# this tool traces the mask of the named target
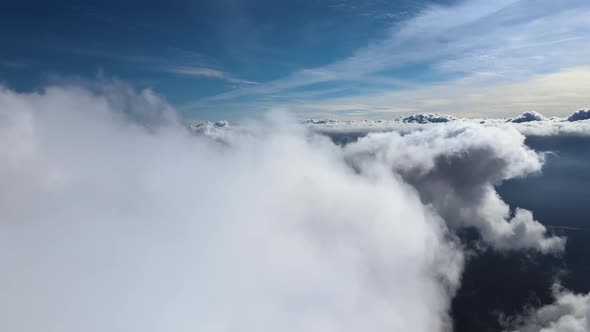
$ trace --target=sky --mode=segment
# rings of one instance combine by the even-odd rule
[[[214,120],[251,118],[274,109],[288,110],[300,118],[387,119],[411,113],[432,112],[471,117],[512,116],[527,111],[537,111],[549,116],[563,116],[590,105],[587,88],[590,84],[590,3],[586,0],[496,0],[385,1],[315,0],[290,1],[280,0],[161,1],[66,1],[55,2],[20,1],[4,4],[0,17],[0,82],[6,87],[20,91],[36,91],[47,85],[72,81],[123,80],[140,89],[152,89],[188,118]]]

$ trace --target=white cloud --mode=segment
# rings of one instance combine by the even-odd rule
[[[590,294],[575,294],[562,289],[556,285],[554,292],[556,299],[555,303],[541,307],[526,317],[522,318],[518,328],[512,332],[586,332],[590,330]]]
[[[232,83],[249,85],[258,84],[255,82],[246,80],[233,77],[230,75],[222,71],[214,69],[201,67],[175,67],[167,70],[166,71],[171,73],[189,76],[203,77],[214,78],[226,81]]]
[[[449,304],[462,270],[462,252],[448,239],[444,222],[421,202],[414,190],[391,173],[375,177],[356,173],[343,162],[341,150],[324,137],[312,135],[281,120],[270,120],[261,128],[226,145],[193,133],[164,111],[168,106],[150,92],[117,95],[72,87],[50,87],[39,93],[22,94],[0,89],[0,234],[2,270],[0,277],[0,329],[14,332],[43,331],[269,331],[450,331]],[[120,88],[106,88],[101,90],[116,92]]]

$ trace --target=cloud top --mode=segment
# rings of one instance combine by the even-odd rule
[[[545,120],[545,117],[539,113],[537,112],[531,111],[529,112],[525,112],[519,116],[510,120],[510,122],[515,123],[519,123],[537,121],[541,121]]]

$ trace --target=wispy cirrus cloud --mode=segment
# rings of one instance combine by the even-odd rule
[[[529,78],[510,81],[504,80],[498,74],[482,73],[446,82],[426,85],[414,88],[359,95],[338,97],[321,100],[309,100],[289,105],[294,112],[311,113],[318,118],[327,114],[338,115],[344,118],[390,118],[402,114],[420,112],[442,113],[470,117],[496,117],[511,116],[530,110],[534,110],[549,116],[564,116],[586,105],[588,101],[587,83],[590,79],[590,67],[577,67],[559,71],[554,73],[534,75]]]
[[[546,0],[535,1],[511,0],[493,1],[474,0],[461,2],[451,6],[429,5],[419,14],[390,28],[389,37],[371,43],[345,58],[323,66],[298,70],[283,78],[226,92],[185,105],[186,109],[204,106],[227,105],[240,99],[239,107],[253,109],[278,105],[299,111],[322,111],[328,116],[335,116],[344,111],[354,110],[346,105],[362,105],[362,111],[389,113],[394,112],[438,111],[441,105],[447,105],[443,111],[466,113],[459,90],[466,88],[474,92],[470,100],[485,101],[487,88],[492,88],[502,98],[501,91],[510,91],[510,87],[517,86],[524,95],[536,95],[540,85],[551,86],[545,80],[555,77],[562,83],[557,90],[543,89],[544,98],[532,98],[513,105],[527,109],[505,107],[501,112],[518,113],[530,109],[538,109],[551,114],[545,103],[550,100],[552,106],[559,98],[565,104],[581,107],[579,79],[568,81],[560,79],[587,64],[586,59],[590,58],[590,48],[586,46],[590,40],[590,2],[578,0],[566,0],[558,3]],[[363,88],[346,92],[346,96],[319,99],[311,97],[304,90],[322,91],[321,84],[330,83],[353,82]],[[417,105],[397,105],[399,100],[409,100],[418,94],[422,102]],[[494,103],[488,103],[489,109],[471,110],[475,112],[495,113]],[[384,77],[396,80],[396,83],[382,81]],[[243,98],[250,99],[250,104],[243,104]],[[572,112],[570,108],[558,112]],[[507,104],[511,99],[501,99]],[[582,72],[574,75],[579,78]]]
[[[14,69],[24,69],[30,67],[31,65],[29,62],[21,60],[6,59],[0,58],[0,67],[2,67]]]
[[[69,52],[94,57],[135,64],[141,69],[154,72],[217,79],[239,85],[253,85],[258,83],[253,81],[239,78],[223,70],[211,68],[219,65],[215,60],[202,54],[178,48],[167,48],[164,55],[154,55],[138,53],[130,53],[114,51],[97,50],[93,48],[86,48],[69,46],[64,48]]]
[[[223,80],[232,83],[238,84],[253,85],[257,84],[257,82],[247,80],[234,77],[227,73],[223,71],[215,69],[202,67],[190,67],[183,66],[179,67],[175,67],[164,70],[164,71],[175,74],[190,76],[212,78]]]

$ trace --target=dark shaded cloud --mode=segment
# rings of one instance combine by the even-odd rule
[[[438,114],[418,113],[420,114],[415,114],[403,117],[397,120],[406,123],[416,123],[420,124],[435,123],[444,123],[456,120],[456,118],[452,116],[446,115]]]
[[[489,244],[499,249],[535,249],[545,252],[558,252],[563,249],[564,241],[559,238],[546,238],[546,228],[533,219],[531,212],[519,208],[512,214],[507,204],[503,202],[493,187],[505,180],[539,172],[544,159],[524,145],[524,137],[511,127],[498,128],[462,123],[454,123],[450,125],[432,127],[405,135],[401,135],[395,132],[370,134],[346,146],[345,151],[349,162],[359,169],[369,168],[375,171],[392,171],[398,174],[418,191],[424,202],[431,205],[451,227],[475,227]]]
[[[510,120],[510,122],[515,123],[519,123],[537,121],[541,121],[546,120],[544,116],[537,112],[532,111],[530,112],[525,112],[519,116]]]
[[[580,109],[572,114],[566,119],[571,122],[585,120],[589,120],[590,118],[590,109]]]

